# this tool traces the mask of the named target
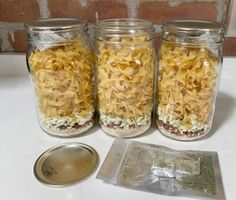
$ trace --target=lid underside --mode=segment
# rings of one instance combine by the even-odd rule
[[[79,143],[69,143],[65,144],[59,145],[48,150],[41,155],[37,160],[34,166],[34,173],[37,179],[41,182],[51,186],[64,186],[69,185],[83,181],[87,178],[94,172],[97,167],[99,162],[99,158],[97,152],[91,147],[87,145]]]

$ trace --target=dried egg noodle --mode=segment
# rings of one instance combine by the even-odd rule
[[[126,129],[126,135],[122,135],[128,137],[129,135],[128,129],[134,129],[142,126],[143,125],[150,125],[151,119],[151,114],[153,102],[153,79],[154,75],[155,53],[152,43],[145,41],[145,38],[133,38],[130,37],[126,38],[122,38],[120,42],[118,38],[112,38],[111,41],[118,41],[120,43],[116,45],[107,43],[98,42],[97,69],[98,89],[97,95],[98,97],[98,103],[100,115],[100,122],[107,127],[114,127],[120,129]],[[137,41],[139,45],[135,45]]]
[[[208,49],[203,48],[180,47],[172,43],[163,43],[160,54],[160,62],[158,78],[158,114],[159,120],[158,122],[160,130],[165,123],[165,126],[166,131],[171,133],[183,135],[205,134],[210,128],[213,112],[214,99],[215,95],[218,60]]]
[[[45,120],[62,119],[66,118],[67,120],[71,121],[70,128],[76,128],[75,124],[82,126],[87,121],[91,121],[92,115],[94,111],[93,85],[92,78],[92,54],[82,39],[77,39],[61,46],[48,48],[42,51],[36,50],[31,53],[29,57],[29,63],[31,67],[31,72],[38,103],[39,111]],[[66,124],[61,124],[63,129]],[[83,122],[79,119],[82,118]]]

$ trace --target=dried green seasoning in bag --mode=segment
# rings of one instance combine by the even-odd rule
[[[128,188],[161,194],[176,196],[182,196],[195,197],[207,199],[225,199],[219,164],[218,157],[216,152],[192,151],[177,151],[166,147],[138,142],[121,139],[116,139],[113,144],[96,178],[102,179],[104,182]]]

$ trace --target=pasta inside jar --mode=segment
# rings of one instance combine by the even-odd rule
[[[122,38],[114,37],[109,40],[109,42],[97,41],[97,88],[98,106],[100,117],[100,125],[105,132],[111,135],[119,137],[132,137],[145,132],[150,127],[153,104],[153,92],[155,57],[156,59],[155,52],[152,41],[147,41],[147,37],[128,37]]]
[[[42,128],[47,132],[54,135],[66,136],[70,136],[81,133],[89,129],[93,125],[94,117],[94,102],[93,83],[92,79],[93,73],[93,61],[91,52],[84,40],[80,38],[61,44],[55,44],[50,47],[35,50],[30,52],[28,59],[38,105],[38,110],[39,120]]]
[[[190,140],[201,137],[208,133],[211,127],[213,117],[215,98],[216,96],[219,60],[217,56],[212,53],[210,49],[202,47],[184,46],[173,43],[163,42],[160,52],[160,60],[158,78],[158,91],[157,100],[158,104],[157,109],[157,124],[162,133],[175,139]]]
[[[157,85],[157,105],[156,122],[159,129],[163,134],[171,138],[184,141],[196,140],[206,135],[210,130],[212,125],[221,68],[222,62],[222,43],[224,35],[224,28],[221,24],[217,22],[198,20],[175,20],[164,23],[162,27],[160,56]]]

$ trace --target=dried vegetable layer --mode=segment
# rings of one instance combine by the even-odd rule
[[[92,60],[92,54],[85,43],[82,39],[78,39],[62,45],[57,44],[53,47],[42,50],[36,50],[32,52],[29,57],[29,63],[31,67],[31,72],[37,99],[39,114],[42,128],[48,132],[54,134],[68,134],[79,133],[91,127],[93,123],[94,103],[93,91],[92,72],[93,63]]]

